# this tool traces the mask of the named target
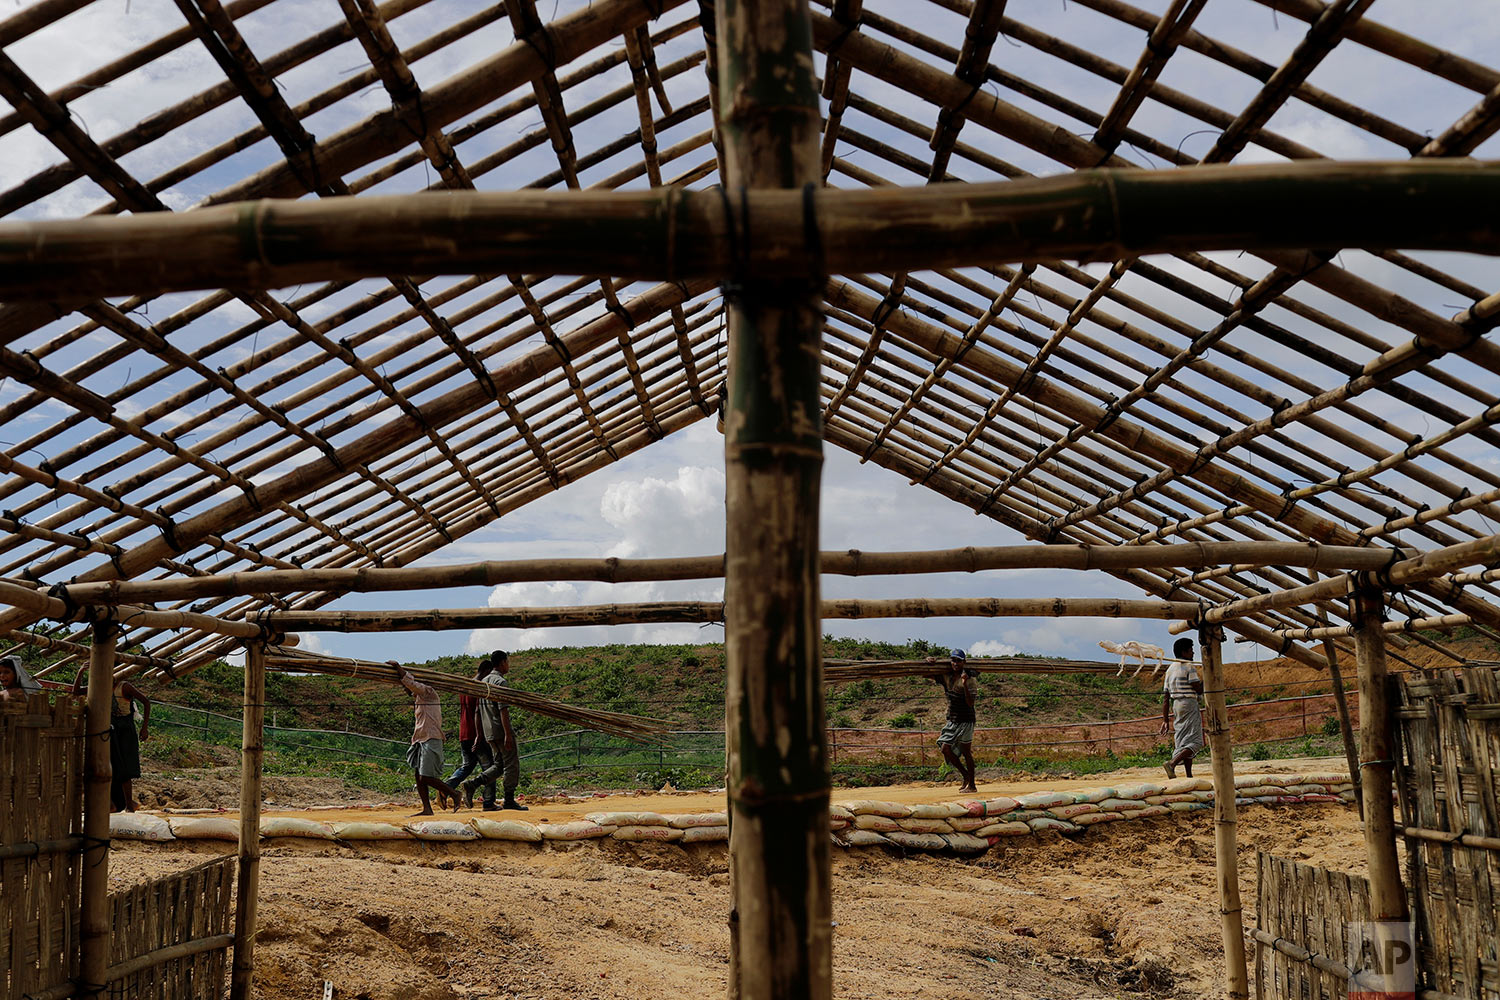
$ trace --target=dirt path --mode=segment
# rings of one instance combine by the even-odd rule
[[[323,979],[332,980],[338,997],[374,1000],[461,1000],[465,998],[636,1000],[643,996],[722,996],[726,977],[727,854],[723,845],[677,846],[607,842],[567,845],[394,843],[358,848],[284,840],[264,849],[257,998],[280,1000],[320,995]],[[870,850],[834,850],[835,994],[842,998],[917,998],[1201,996],[1222,988],[1211,814],[1190,815],[1096,827],[1074,842],[1051,836],[1000,846],[974,860]],[[1247,808],[1240,815],[1241,877],[1251,920],[1256,848],[1346,871],[1360,872],[1364,857],[1356,818],[1346,806]],[[121,884],[187,867],[233,845],[180,844],[125,847],[115,853],[111,879]],[[863,794],[916,800],[924,789],[880,790]]]

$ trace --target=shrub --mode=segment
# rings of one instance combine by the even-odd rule
[[[917,720],[915,716],[912,712],[904,712],[893,717],[890,721],[890,725],[894,728],[900,728],[905,729],[916,728],[917,724]]]
[[[1257,743],[1252,746],[1249,755],[1249,759],[1258,761],[1267,760],[1271,758],[1271,752],[1269,747],[1263,743]]]
[[[1339,719],[1335,716],[1331,716],[1324,720],[1322,727],[1322,733],[1327,736],[1336,736],[1340,734],[1341,727]]]

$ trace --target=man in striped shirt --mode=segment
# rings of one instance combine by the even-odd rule
[[[1174,735],[1173,755],[1165,767],[1168,778],[1176,778],[1175,766],[1183,766],[1187,777],[1192,777],[1192,760],[1204,744],[1199,698],[1203,691],[1203,683],[1193,662],[1194,652],[1192,640],[1184,638],[1174,644],[1174,657],[1178,660],[1167,667],[1164,680],[1160,734],[1166,734],[1170,729]]]

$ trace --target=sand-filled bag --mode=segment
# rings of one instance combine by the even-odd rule
[[[844,807],[856,815],[878,815],[896,819],[905,818],[912,814],[911,807],[903,804],[870,800],[856,800],[843,803]]]
[[[313,839],[330,840],[334,839],[333,829],[327,824],[307,819],[291,817],[263,817],[260,823],[260,835],[266,838],[293,837],[301,837]]]
[[[406,827],[417,839],[436,842],[450,842],[469,841],[481,839],[481,834],[467,822],[448,819],[441,819],[407,823]]]
[[[596,812],[586,814],[585,819],[598,825],[619,827],[632,826],[669,826],[667,816],[652,812]]]
[[[1171,809],[1166,806],[1146,806],[1145,808],[1121,813],[1124,818],[1128,820],[1132,820],[1160,816],[1171,815]]]
[[[727,826],[728,822],[726,813],[721,812],[715,813],[685,814],[671,815],[667,816],[669,826],[681,829],[686,829],[696,827],[706,827]]]
[[[1175,802],[1167,803],[1165,807],[1174,812],[1187,812],[1207,810],[1212,808],[1207,804],[1193,801],[1191,802]]]
[[[1074,803],[1065,805],[1050,807],[1047,811],[1050,815],[1062,819],[1071,819],[1099,811],[1099,807],[1092,803]]]
[[[239,836],[240,820],[221,817],[192,816],[194,817],[172,817],[169,821],[173,835],[180,839],[211,839],[238,842]]]
[[[1236,795],[1254,798],[1284,796],[1289,794],[1284,786],[1266,784],[1264,785],[1250,786],[1236,789]]]
[[[1033,830],[1026,822],[1000,822],[990,824],[976,831],[976,836],[987,838],[1013,837],[1029,835]]]
[[[1112,786],[1071,792],[1074,803],[1088,803],[1097,804],[1105,800],[1116,797],[1116,790]]]
[[[830,819],[842,820],[852,824],[854,816],[853,812],[843,805],[836,803],[830,805],[829,810]]]
[[[1089,826],[1123,819],[1123,814],[1116,812],[1094,812],[1074,817],[1072,821],[1081,826]]]
[[[1027,822],[1033,819],[1050,816],[1044,809],[1017,809],[993,818],[999,821],[1006,822],[1014,821]]]
[[[1069,804],[1073,804],[1073,799],[1070,793],[1054,791],[1037,791],[1020,796],[1017,801],[1022,808],[1031,809],[1046,809],[1051,807]]]
[[[985,800],[973,800],[962,803],[966,815],[972,817],[989,818],[1013,811],[1018,807],[1017,801],[1010,797],[1001,796]]]
[[[1116,786],[1116,797],[1123,799],[1130,799],[1143,800],[1149,796],[1164,794],[1163,786],[1150,782],[1140,784]]]
[[[1211,791],[1213,787],[1212,780],[1202,777],[1184,777],[1169,780],[1163,784],[1163,794],[1178,794],[1199,791]]]
[[[1196,802],[1201,801],[1195,793],[1180,793],[1178,794],[1168,794],[1149,796],[1144,800],[1148,805],[1167,805],[1176,802]]]
[[[335,838],[340,840],[355,841],[410,840],[414,836],[402,827],[388,823],[369,821],[335,823],[332,828]]]
[[[1028,821],[1028,825],[1032,831],[1037,832],[1051,830],[1061,832],[1075,832],[1082,828],[1069,821],[1050,816],[1043,816]]]
[[[518,820],[493,820],[483,817],[477,817],[470,821],[472,826],[486,839],[529,842],[536,843],[543,839],[542,833],[538,825]]]
[[[632,842],[644,842],[648,841],[667,842],[673,842],[683,839],[683,830],[667,826],[653,825],[642,826],[630,825],[624,825],[615,830],[610,836],[617,840]]]
[[[937,834],[950,833],[954,830],[947,819],[922,818],[914,816],[896,821],[900,829],[908,832],[930,834]]]
[[[682,843],[724,842],[728,840],[729,834],[729,828],[726,824],[721,826],[700,826],[683,829]]]
[[[174,836],[170,824],[164,819],[158,816],[137,812],[131,813],[121,812],[111,814],[109,818],[110,836],[119,839],[153,842],[163,842],[173,840]]]
[[[573,841],[606,837],[613,833],[617,827],[605,826],[585,820],[553,824],[549,823],[539,824],[539,830],[544,840]]]
[[[854,824],[856,828],[884,833],[898,831],[901,827],[897,820],[885,816],[869,814],[856,814]]]
[[[1301,784],[1288,784],[1284,786],[1288,794],[1296,795],[1319,794],[1326,794],[1329,787],[1325,784],[1303,783]]]
[[[967,814],[966,807],[960,803],[929,803],[927,804],[915,804],[910,807],[910,818],[921,819],[946,819]]]
[[[849,847],[863,847],[887,845],[891,843],[881,834],[874,831],[858,829],[856,828],[843,831],[833,836],[834,841],[842,846]]]
[[[996,819],[992,817],[961,816],[952,818],[947,821],[954,831],[971,833],[981,828],[995,823]]]
[[[961,853],[977,853],[987,850],[991,843],[986,839],[964,833],[939,834],[946,842],[949,848]]]
[[[1145,800],[1110,798],[1104,800],[1097,804],[1100,810],[1105,811],[1125,812],[1140,811],[1150,807]]]
[[[900,831],[891,833],[885,835],[890,842],[907,849],[927,851],[940,851],[949,846],[942,836],[935,834],[913,833]]]

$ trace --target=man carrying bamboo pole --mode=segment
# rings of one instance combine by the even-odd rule
[[[503,800],[500,809],[525,811],[528,807],[516,801],[515,794],[519,779],[519,757],[517,741],[510,720],[507,706],[502,702],[486,698],[480,708],[480,719],[482,735],[492,754],[493,760],[485,770],[465,781],[462,786],[465,802],[471,807],[475,788],[486,783],[493,783],[503,775]],[[506,675],[509,669],[508,653],[497,649],[490,658],[490,671],[481,678],[485,683],[497,688],[506,687]]]
[[[949,670],[933,679],[943,688],[948,704],[946,721],[937,741],[944,758],[964,779],[959,791],[976,792],[976,768],[972,752],[972,741],[977,719],[975,709],[976,691],[975,672],[967,668],[966,653],[960,649],[953,649],[950,654]]]
[[[1194,756],[1205,746],[1199,698],[1203,693],[1204,685],[1193,663],[1193,640],[1182,638],[1175,643],[1173,650],[1176,661],[1168,667],[1164,679],[1162,709],[1162,723],[1158,733],[1165,734],[1171,729],[1174,736],[1173,755],[1164,767],[1169,778],[1176,778],[1176,766],[1183,765],[1186,777],[1192,777],[1192,763]]]
[[[387,661],[389,665],[397,669],[399,682],[414,696],[414,730],[407,757],[415,772],[417,790],[422,804],[422,810],[414,815],[434,815],[430,800],[430,791],[437,790],[440,806],[449,806],[456,811],[460,802],[458,793],[442,779],[443,749],[440,698],[435,689],[416,680],[396,661]]]
[[[462,693],[459,698],[461,763],[445,780],[451,786],[457,788],[462,780],[477,770],[481,773],[492,765],[493,759],[488,743],[483,735],[481,716],[481,699],[472,694]],[[482,786],[483,811],[493,811],[499,809],[495,802],[496,783],[491,780]],[[478,662],[475,679],[482,681],[491,673],[492,661],[487,657]],[[466,792],[466,804],[472,807],[472,796]]]

